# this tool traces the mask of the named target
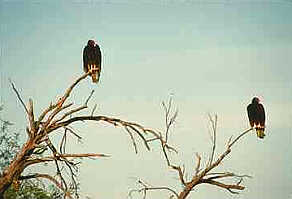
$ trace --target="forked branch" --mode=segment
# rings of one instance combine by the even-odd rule
[[[73,82],[65,91],[61,98],[60,98],[54,103],[51,102],[48,107],[44,108],[40,115],[37,118],[34,112],[33,100],[29,99],[28,107],[26,106],[15,86],[11,81],[12,88],[18,99],[24,108],[28,119],[28,126],[26,129],[28,136],[27,140],[15,158],[4,172],[4,176],[0,176],[0,197],[14,181],[23,180],[30,178],[45,178],[49,180],[63,191],[65,197],[72,197],[69,193],[73,193],[77,196],[78,185],[76,178],[77,166],[80,162],[75,159],[86,158],[109,157],[108,155],[97,153],[81,153],[73,154],[66,151],[67,142],[69,133],[73,135],[79,140],[83,138],[70,126],[77,122],[91,121],[100,122],[102,121],[115,126],[123,127],[125,131],[129,134],[135,149],[136,154],[137,152],[137,146],[136,139],[141,139],[147,149],[150,150],[149,142],[154,138],[160,139],[159,135],[160,134],[137,123],[125,121],[117,118],[93,115],[93,110],[91,115],[86,115],[80,116],[80,111],[88,108],[88,104],[94,93],[92,90],[90,94],[83,105],[75,107],[73,102],[67,102],[72,92],[76,86],[90,74],[90,72],[87,73],[82,75]],[[55,166],[58,179],[48,174],[34,174],[24,177],[21,175],[27,167],[39,164],[40,163],[51,163]],[[63,132],[57,131],[60,127],[64,129],[62,138],[59,143],[60,147],[56,147],[56,143],[53,143],[50,137]],[[74,189],[70,188],[72,184]]]
[[[216,160],[215,155],[216,146],[217,126],[217,122],[218,118],[216,114],[214,118],[209,114],[209,120],[211,124],[212,133],[211,136],[212,144],[212,148],[209,160],[206,165],[202,168],[201,161],[201,157],[197,152],[196,155],[197,163],[194,168],[195,171],[190,181],[185,179],[185,170],[181,166],[177,166],[170,161],[169,152],[166,148],[168,139],[163,139],[163,137],[160,133],[159,141],[160,140],[162,148],[162,153],[167,164],[169,166],[177,172],[178,178],[183,187],[182,191],[177,194],[174,194],[175,197],[179,199],[184,199],[188,197],[191,192],[197,185],[202,184],[208,184],[213,185],[226,190],[233,194],[237,194],[237,193],[245,188],[241,183],[244,177],[251,177],[247,175],[238,175],[231,172],[211,173],[213,169],[217,168],[226,156],[231,153],[231,147],[235,145],[239,140],[241,138],[253,129],[251,128],[245,131],[240,134],[233,140],[229,140],[226,150],[221,153]],[[167,106],[164,102],[163,106],[165,113],[166,129],[165,134],[167,138],[169,135],[169,130],[178,115],[176,110],[173,115],[169,114],[171,113],[172,101],[170,101]],[[155,187],[157,188],[141,183],[141,185],[145,186],[141,189],[137,189],[138,192],[143,193],[143,198],[146,198],[146,192],[150,189],[145,189],[151,187],[151,190],[159,190],[159,187]],[[229,184],[219,181],[226,178],[233,178],[238,181],[235,183]],[[173,190],[173,189],[166,186],[167,189]]]
[[[169,196],[172,198],[173,196],[178,197],[178,193],[174,190],[168,187],[162,186],[152,186],[146,183],[141,180],[139,180],[137,181],[138,185],[142,188],[136,189],[134,189],[129,192],[129,197],[132,198],[132,194],[136,192],[138,193],[142,193],[142,195],[143,199],[146,199],[147,195],[148,192],[153,191],[167,191],[171,193],[173,195]]]

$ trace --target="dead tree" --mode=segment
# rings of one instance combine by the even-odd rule
[[[165,113],[165,123],[166,127],[164,133],[159,133],[159,136],[155,138],[160,140],[163,157],[168,167],[177,172],[178,178],[183,188],[179,191],[173,188],[166,186],[155,186],[151,185],[140,179],[137,180],[138,189],[134,189],[129,192],[129,197],[132,198],[132,194],[136,192],[142,194],[142,198],[145,199],[147,198],[147,193],[153,191],[165,191],[170,193],[170,199],[176,198],[179,199],[186,199],[189,195],[195,188],[198,184],[208,184],[216,186],[222,189],[226,189],[228,191],[232,194],[237,194],[246,188],[241,184],[244,178],[251,177],[247,175],[238,175],[232,172],[228,171],[218,172],[214,172],[214,170],[219,168],[220,164],[231,152],[232,147],[245,135],[253,129],[253,128],[248,129],[241,133],[234,139],[230,138],[226,146],[226,150],[221,153],[217,158],[215,157],[217,128],[217,114],[213,117],[209,114],[209,119],[211,126],[212,131],[211,135],[212,143],[212,149],[207,163],[203,167],[201,161],[201,157],[197,152],[196,157],[197,161],[192,174],[191,178],[187,178],[184,166],[177,165],[171,162],[169,154],[171,152],[178,152],[173,147],[169,148],[168,140],[171,126],[173,125],[176,119],[178,114],[177,110],[172,111],[172,101],[170,98],[168,104],[162,103]],[[236,182],[229,184],[221,180],[233,178]]]
[[[90,75],[90,71],[77,79],[65,92],[62,97],[53,103],[51,102],[48,107],[44,108],[40,115],[37,117],[34,111],[33,101],[31,98],[26,106],[20,94],[12,81],[11,83],[12,87],[23,107],[26,113],[28,120],[28,124],[26,128],[27,139],[13,160],[9,165],[0,175],[0,198],[2,198],[5,191],[12,185],[17,190],[22,180],[36,178],[40,178],[48,180],[65,193],[63,198],[73,198],[74,194],[78,198],[78,184],[76,179],[76,175],[78,171],[78,158],[97,158],[108,157],[107,155],[98,153],[88,153],[74,154],[66,152],[67,138],[69,133],[79,139],[83,138],[69,126],[75,122],[85,121],[104,122],[115,127],[123,127],[130,137],[136,153],[137,149],[136,139],[141,139],[147,149],[150,150],[149,141],[159,140],[164,143],[164,148],[170,148],[157,133],[137,123],[125,121],[120,119],[99,115],[94,115],[95,106],[90,115],[80,115],[80,111],[88,108],[88,103],[94,92],[93,90],[86,100],[84,105],[75,107],[72,102],[67,102],[71,93],[77,84]],[[41,163],[50,163],[54,165],[56,170],[56,175],[52,175],[45,173],[30,173],[25,175],[25,169]],[[59,148],[51,142],[52,136],[62,133],[62,138],[59,142]]]

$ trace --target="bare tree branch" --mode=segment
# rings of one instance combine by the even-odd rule
[[[153,140],[153,138],[161,139],[158,133],[139,124],[134,122],[128,122],[120,119],[104,116],[94,116],[93,113],[96,107],[92,110],[92,115],[78,116],[72,117],[68,119],[68,117],[78,113],[84,109],[88,108],[88,104],[93,95],[94,89],[86,99],[84,104],[78,107],[73,107],[73,103],[69,103],[65,104],[71,93],[78,83],[91,74],[88,72],[77,79],[66,89],[64,94],[54,103],[50,103],[49,106],[43,109],[38,117],[35,116],[33,104],[33,100],[29,99],[28,107],[26,107],[19,93],[12,82],[10,82],[14,91],[24,108],[28,117],[28,125],[26,129],[28,136],[27,140],[9,166],[5,170],[0,178],[0,195],[3,194],[12,183],[25,178],[21,175],[26,168],[41,163],[54,163],[56,171],[57,179],[51,176],[44,174],[34,174],[29,177],[39,177],[46,178],[51,181],[64,192],[65,197],[73,198],[68,193],[70,188],[78,198],[78,184],[76,179],[78,170],[77,165],[80,163],[75,159],[87,158],[109,157],[108,155],[97,153],[77,153],[75,154],[66,152],[68,133],[72,134],[80,140],[82,137],[69,125],[79,121],[102,121],[115,126],[123,127],[129,134],[136,152],[137,154],[137,144],[135,138],[135,136],[142,140],[146,148],[150,151],[149,140]],[[56,147],[50,138],[59,128],[64,128],[64,131],[58,147]],[[42,157],[46,150],[50,155]],[[165,144],[168,150],[173,148]],[[60,112],[64,112],[62,116]]]
[[[203,168],[201,164],[201,157],[196,153],[197,162],[194,167],[195,173],[190,179],[185,174],[185,168],[173,163],[170,154],[172,152],[179,152],[169,144],[171,129],[175,122],[178,115],[178,109],[173,110],[173,103],[171,98],[167,103],[163,102],[162,105],[165,112],[165,129],[163,133],[146,128],[138,123],[125,121],[121,119],[101,115],[99,116],[93,115],[96,105],[92,110],[91,115],[76,116],[72,116],[87,108],[89,101],[93,96],[94,90],[91,91],[84,104],[80,106],[74,107],[72,103],[66,102],[74,88],[84,79],[91,74],[88,72],[77,79],[67,88],[61,98],[54,103],[50,103],[48,107],[44,108],[37,120],[34,111],[33,100],[29,99],[28,107],[26,107],[19,93],[12,82],[10,81],[13,89],[24,108],[28,117],[28,124],[26,130],[28,135],[28,139],[19,152],[0,178],[0,196],[15,181],[22,179],[35,178],[45,178],[49,180],[62,190],[66,197],[72,198],[71,191],[78,197],[78,184],[76,178],[79,162],[75,159],[86,158],[109,157],[108,155],[96,153],[78,153],[74,154],[66,152],[68,133],[72,134],[80,140],[81,136],[72,128],[71,124],[82,121],[106,122],[117,127],[122,127],[129,135],[136,153],[138,152],[136,139],[140,139],[148,150],[150,150],[150,143],[158,141],[162,150],[162,155],[168,167],[176,171],[183,188],[179,193],[167,186],[150,186],[139,179],[138,184],[143,187],[132,191],[143,193],[143,198],[145,199],[147,192],[157,190],[166,190],[172,194],[171,198],[185,199],[197,184],[210,184],[226,190],[232,193],[237,193],[245,188],[241,184],[243,177],[250,177],[246,175],[237,175],[231,172],[221,172],[213,173],[213,169],[218,167],[223,160],[231,151],[231,147],[236,143],[247,133],[253,129],[251,128],[238,135],[234,140],[229,139],[226,150],[217,157],[215,157],[217,129],[217,115],[213,118],[209,115],[212,131],[212,150],[207,164]],[[54,162],[58,179],[46,174],[34,174],[25,177],[21,175],[26,168],[33,165],[41,163],[49,163]],[[50,138],[59,128],[65,128],[58,148],[51,142]],[[237,180],[237,183],[228,184],[219,181],[227,178],[233,178]],[[50,154],[46,156],[43,155],[46,150]]]
[[[93,89],[85,102],[84,106],[85,105],[86,107],[89,101],[93,95],[95,91]]]
[[[237,176],[235,174],[229,172],[223,173],[211,174],[215,176],[209,177],[206,179],[208,180],[212,180],[222,178],[228,177],[232,177]],[[207,176],[209,175],[205,175]]]
[[[217,133],[216,135],[217,125],[217,115],[214,116],[214,120],[210,114],[208,115],[209,117],[209,121],[211,122],[212,132],[213,133],[212,136],[212,143],[213,143],[211,155],[209,161],[209,165],[211,165],[213,161],[214,156],[216,147],[216,137]]]
[[[75,136],[80,140],[82,139],[82,137],[78,135],[78,134],[73,131],[73,129],[68,126],[64,126],[64,129],[69,131],[69,132]]]
[[[95,111],[97,107],[97,104],[95,104],[92,110],[91,115],[92,116],[93,116]]]
[[[72,114],[80,111],[89,107],[87,105],[94,92],[94,90],[92,90],[90,94],[84,104],[84,105],[71,110],[66,113],[60,118],[55,121],[52,122],[53,125],[58,122],[63,120],[68,116],[72,115]]]
[[[14,83],[10,80],[12,79],[9,79],[11,85],[13,89],[16,94],[18,99],[21,103],[23,107],[24,108],[26,113],[28,114],[29,112],[26,106],[21,97],[19,93],[15,87]]]
[[[228,147],[231,148],[232,146],[233,145],[243,136],[247,133],[251,131],[252,129],[253,131],[253,128],[249,128],[251,129],[248,129],[242,133],[237,137],[235,138],[237,139],[235,139],[230,143]]]
[[[198,174],[200,170],[201,160],[201,156],[197,153],[196,152],[197,161],[197,165],[195,171],[195,176],[197,176],[197,174]]]
[[[32,135],[33,134],[37,133],[36,132],[35,133],[36,129],[34,117],[33,104],[33,103],[32,99],[29,99],[28,113],[29,123]]]
[[[138,153],[137,146],[136,142],[132,133],[128,127],[125,127],[126,130],[129,134],[132,141],[132,143],[134,147],[135,153],[137,154]]]
[[[50,103],[50,105],[46,108],[45,109],[41,114],[38,119],[39,124],[41,121],[42,123],[42,121],[48,113],[57,107],[57,104],[54,104]]]
[[[231,190],[234,190],[232,189],[239,190],[244,190],[245,187],[243,186],[241,186],[237,184],[226,184],[213,180],[207,179],[203,179],[202,178],[201,183],[207,183],[213,185],[215,185],[222,188],[226,189],[230,192],[234,194],[235,193],[239,193]]]
[[[154,137],[150,139],[146,140],[146,142],[160,141],[161,148],[163,153],[163,155],[168,166],[178,172],[179,178],[182,184],[186,186],[186,183],[184,177],[184,170],[182,170],[180,166],[173,165],[170,160],[168,156],[168,152],[172,152],[173,151],[177,153],[177,150],[173,147],[171,147],[168,143],[170,131],[170,129],[175,122],[176,118],[177,118],[178,112],[176,109],[172,115],[172,99],[170,99],[167,106],[165,102],[162,102],[162,105],[165,112],[165,127],[166,125],[165,132],[165,139],[162,134],[162,133],[159,132],[149,131]],[[165,186],[159,187],[155,187],[149,186],[144,183],[140,180],[137,182],[144,187],[143,188],[130,191],[129,196],[131,192],[138,192],[143,193],[143,198],[146,199],[146,197],[147,191],[154,190],[166,190],[170,191],[177,197],[179,196],[178,195],[174,190],[170,188]]]
[[[181,167],[176,166],[172,166],[170,167],[176,170],[177,170],[179,177],[180,180],[183,185],[186,185],[186,183],[184,179],[184,173],[181,168]]]
[[[220,155],[215,159],[216,142],[217,130],[217,124],[218,118],[215,114],[214,118],[209,114],[209,120],[211,125],[212,133],[211,137],[212,143],[212,149],[209,158],[208,162],[205,167],[201,168],[201,156],[196,153],[197,163],[195,166],[195,173],[192,177],[188,182],[184,174],[186,172],[179,166],[174,165],[169,157],[168,152],[166,149],[168,139],[164,140],[162,134],[155,134],[154,138],[148,140],[148,142],[159,140],[161,144],[163,155],[166,161],[168,166],[177,171],[178,176],[180,181],[183,186],[182,191],[175,196],[179,199],[183,199],[187,198],[196,185],[203,184],[208,184],[216,186],[225,189],[231,193],[236,195],[240,191],[244,189],[244,186],[240,185],[244,177],[251,177],[247,175],[237,175],[231,172],[211,173],[211,171],[219,166],[222,161],[231,151],[231,147],[241,138],[248,132],[252,130],[252,128],[247,130],[240,134],[232,141],[230,137],[226,150]],[[166,127],[165,134],[167,138],[169,135],[169,130],[175,120],[177,116],[177,111],[171,116],[172,101],[170,100],[167,106],[164,102],[162,103],[165,113],[165,123]],[[238,180],[237,183],[227,184],[216,180],[225,179],[226,178],[234,178]],[[145,187],[150,187],[145,185],[144,184],[144,188],[135,190],[143,193],[144,198],[146,198],[146,192]]]
[[[143,199],[146,199],[146,195],[148,191],[167,190],[166,191],[170,192],[177,197],[178,197],[178,196],[177,192],[172,189],[168,187],[160,186],[154,187],[147,184],[141,180],[138,180],[137,183],[141,186],[143,187],[139,189],[134,189],[129,192],[129,196],[132,197],[132,194],[135,192],[142,193],[143,195]]]
[[[33,158],[27,159],[25,166],[27,166],[26,167],[31,165],[40,163],[53,161],[58,160],[62,160],[62,158],[88,158],[105,157],[111,157],[108,155],[96,153],[85,153],[83,154],[57,154],[54,156],[48,156],[40,158]]]
[[[169,137],[169,132],[170,128],[173,124],[174,123],[176,118],[178,114],[178,110],[176,109],[173,115],[171,115],[172,107],[172,98],[170,98],[167,106],[165,103],[166,102],[162,102],[163,107],[165,112],[165,124],[166,128],[165,133],[165,142],[167,142]]]
[[[128,130],[130,131],[131,130],[134,132],[142,139],[145,146],[148,150],[150,150],[150,146],[149,146],[147,141],[145,137],[141,133],[142,131],[145,135],[146,134],[151,131],[136,123],[131,122],[127,122],[116,118],[112,118],[105,116],[80,116],[78,117],[74,117],[62,122],[60,122],[48,127],[48,134],[51,132],[56,130],[61,127],[65,127],[75,122],[82,121],[103,121],[114,125],[115,126],[120,126],[124,127]]]

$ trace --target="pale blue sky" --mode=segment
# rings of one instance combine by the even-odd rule
[[[170,0],[146,1],[109,0],[41,1],[0,0],[0,33],[1,57],[0,61],[1,81],[1,101],[6,107],[4,116],[16,123],[15,129],[24,129],[26,121],[23,110],[8,83],[8,77],[13,80],[27,102],[29,96],[34,99],[37,113],[51,101],[56,99],[75,78],[82,74],[82,51],[88,39],[93,38],[100,44],[103,54],[103,65],[100,83],[96,87],[89,79],[79,85],[73,97],[77,104],[83,102],[92,88],[97,89],[91,104],[99,104],[99,114],[107,114],[134,121],[159,129],[163,129],[163,114],[159,104],[173,93],[175,102],[179,109],[179,117],[172,139],[183,152],[179,159],[191,167],[195,152],[202,153],[210,148],[207,130],[207,113],[211,112],[219,114],[219,131],[222,144],[231,136],[247,128],[246,106],[254,95],[260,95],[266,108],[267,116],[267,135],[265,140],[257,140],[254,134],[246,138],[234,151],[233,157],[224,162],[223,168],[228,169],[232,167],[237,172],[253,175],[253,179],[246,181],[247,189],[240,195],[236,197],[212,187],[201,186],[190,198],[228,198],[257,199],[291,198],[292,182],[292,139],[291,135],[292,127],[292,1],[284,0],[240,0],[236,1],[220,0],[205,1],[193,0],[174,1]],[[87,161],[82,165],[81,172],[82,192],[97,198],[126,198],[128,189],[136,186],[130,177],[136,176],[158,185],[173,185],[176,189],[180,188],[175,179],[175,175],[165,168],[157,150],[151,153],[143,151],[138,155],[134,155],[128,136],[119,129],[105,128],[103,124],[96,127],[91,124],[80,130],[86,141],[82,146],[73,145],[74,150],[108,153],[114,156],[109,160]]]

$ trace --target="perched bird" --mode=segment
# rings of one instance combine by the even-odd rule
[[[259,98],[255,97],[252,99],[252,103],[247,106],[247,111],[250,124],[252,128],[255,127],[257,135],[260,138],[264,138],[265,134],[264,135],[265,127],[265,111],[263,106],[260,102]]]
[[[89,70],[91,73],[92,81],[96,84],[99,80],[101,69],[101,57],[102,57],[99,45],[93,40],[89,40],[86,47],[84,48],[83,53],[83,69],[86,74]]]

